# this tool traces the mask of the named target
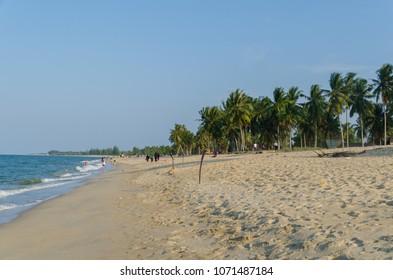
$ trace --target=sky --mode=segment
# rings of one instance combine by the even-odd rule
[[[21,154],[46,152],[50,150],[76,151],[117,146],[122,150],[155,145],[169,145],[170,130],[177,124],[183,124],[195,134],[199,124],[199,112],[203,107],[219,105],[228,97],[230,92],[238,88],[253,97],[267,96],[271,98],[275,88],[297,86],[307,95],[312,84],[318,84],[327,89],[330,74],[353,72],[366,79],[376,78],[376,72],[384,63],[393,63],[393,1],[387,0],[337,0],[324,1],[302,0],[294,1],[234,0],[141,0],[137,1],[115,0],[0,0],[0,154]]]

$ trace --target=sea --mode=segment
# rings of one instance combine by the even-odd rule
[[[94,177],[101,173],[108,171],[112,167],[107,164],[103,166],[100,157],[64,156],[30,155],[0,155],[0,224],[7,223],[17,218],[21,213],[30,209],[42,202],[55,198],[72,190],[77,187],[83,186],[86,180]]]

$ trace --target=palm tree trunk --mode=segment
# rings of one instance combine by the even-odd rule
[[[303,136],[304,135],[300,134],[300,143],[302,149],[303,147]]]
[[[315,139],[314,147],[317,148],[317,140],[318,142],[317,137],[318,134],[317,129],[317,125],[315,122],[314,129],[314,141]]]
[[[384,144],[386,147],[387,143],[387,122],[386,118],[387,120],[386,113],[386,104],[384,104]]]
[[[235,146],[238,153],[240,151],[239,146],[238,140],[237,137],[234,137]]]
[[[241,125],[239,125],[240,133],[240,148],[243,152],[244,150],[245,138],[243,129]]]
[[[362,116],[360,114],[359,118],[360,117],[361,133],[361,139],[362,147],[364,147],[364,133]]]
[[[342,124],[339,116],[339,123],[341,135],[342,145],[342,149],[346,148],[345,147],[344,137]]]
[[[346,123],[347,139],[347,146],[349,149],[349,132],[348,117],[348,109],[346,106]]]

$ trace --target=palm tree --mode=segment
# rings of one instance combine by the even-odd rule
[[[359,115],[358,120],[360,132],[362,147],[364,147],[364,117],[370,114],[372,109],[372,103],[368,99],[372,97],[371,91],[372,89],[372,85],[369,85],[365,79],[359,78],[355,80],[351,96],[352,106],[350,112],[350,118],[356,113]]]
[[[224,102],[222,102],[223,107],[228,123],[228,125],[232,126],[237,127],[240,133],[240,148],[243,152],[245,149],[245,126],[250,125],[253,113],[252,98],[246,95],[242,90],[236,89],[235,91],[231,92],[229,98]]]
[[[341,134],[342,145],[343,149],[345,147],[344,142],[344,138],[343,129],[341,121],[339,117],[343,112],[343,107],[349,107],[349,97],[347,94],[347,87],[346,83],[344,79],[340,73],[332,73],[329,80],[330,90],[327,94],[329,98],[329,111],[334,114],[338,116],[339,125]]]
[[[326,103],[324,95],[323,95],[325,91],[320,88],[320,86],[315,84],[311,86],[310,91],[310,97],[303,95],[308,101],[305,105],[307,109],[308,113],[309,119],[313,127],[314,133],[314,147],[316,148],[317,147],[318,139],[318,134],[319,130],[318,128],[321,124],[323,120],[324,112],[326,108]]]
[[[172,143],[177,147],[177,154],[179,154],[180,150],[181,150],[183,154],[187,153],[187,155],[190,151],[190,148],[193,144],[194,137],[192,133],[188,130],[187,129],[185,125],[177,124],[175,124],[175,128],[171,130],[169,140]]]
[[[268,146],[273,145],[275,137],[274,136],[276,132],[275,125],[272,120],[272,109],[273,103],[269,97],[261,97],[254,100],[254,112],[252,120],[251,126],[254,132],[254,136],[257,141],[265,144]]]
[[[348,97],[348,101],[346,107],[345,105],[346,117],[346,129],[347,143],[347,147],[349,147],[349,129],[348,116],[349,108],[351,105],[351,101],[350,97],[352,93],[352,89],[356,73],[354,73],[350,72],[349,74],[348,72],[344,79],[345,85],[345,92],[344,92]]]
[[[218,151],[218,143],[220,136],[221,138],[223,123],[223,113],[221,109],[217,106],[212,106],[214,107],[206,107],[202,109],[199,113],[201,116],[202,125],[206,132],[207,131],[212,137],[215,145],[214,149]]]
[[[371,141],[372,141],[376,144],[382,145],[381,144],[381,143],[384,138],[384,123],[386,119],[387,121],[387,115],[385,118],[385,111],[382,104],[373,104],[372,113],[372,114],[365,116],[364,124],[370,132]]]
[[[324,134],[325,139],[329,138],[330,139],[337,139],[342,131],[343,133],[341,123],[338,116],[337,115],[330,112],[331,111],[326,111],[324,115],[322,127]]]
[[[186,154],[189,155],[193,154],[192,153],[192,151],[195,145],[196,140],[195,136],[191,131],[187,130],[185,130],[182,139],[183,137],[183,142],[186,150]]]
[[[271,121],[275,123],[276,129],[276,139],[278,142],[279,147],[278,145],[279,150],[281,148],[281,144],[282,132],[285,128],[285,120],[284,118],[288,101],[287,97],[286,99],[286,94],[283,88],[281,87],[275,89],[273,93],[273,103],[271,109],[271,115],[272,119]]]
[[[292,143],[292,133],[293,125],[299,120],[300,116],[300,111],[301,109],[297,102],[300,96],[302,96],[302,91],[297,87],[291,87],[288,92],[286,96],[287,99],[286,110],[284,118],[287,126],[288,126],[289,136],[289,143]]]
[[[307,139],[310,133],[310,126],[311,128],[310,121],[309,112],[307,107],[304,103],[300,105],[300,114],[299,118],[297,122],[297,135],[299,138],[301,147],[307,147]]]
[[[390,64],[385,64],[376,72],[377,74],[377,79],[373,80],[374,84],[376,87],[374,91],[374,95],[375,94],[377,98],[377,103],[380,96],[382,97],[382,99],[384,106],[384,143],[386,146],[387,142],[387,119],[386,112],[387,108],[386,107],[389,101],[392,100],[393,90],[393,66]]]

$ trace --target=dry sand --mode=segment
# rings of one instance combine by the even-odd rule
[[[163,158],[158,162],[147,163],[142,159],[119,159],[120,163],[113,171],[104,174],[87,185],[59,198],[44,203],[9,224],[0,225],[0,259],[266,259],[393,259],[393,184],[391,168],[393,161],[393,149],[389,147],[381,149],[369,148],[365,154],[349,158],[320,158],[312,151],[233,155],[206,156],[202,172],[202,183],[198,185],[199,157],[175,158],[176,169],[173,175],[167,174],[171,167],[171,158]]]

